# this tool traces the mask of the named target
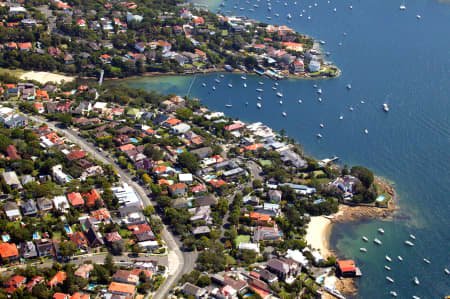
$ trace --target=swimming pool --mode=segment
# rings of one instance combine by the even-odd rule
[[[316,283],[320,284],[324,281],[325,277],[325,275],[322,275],[316,278]]]
[[[376,200],[378,202],[383,202],[384,201],[386,197],[382,195],[381,195],[377,197]]]
[[[130,141],[134,143],[138,143],[138,140],[135,138],[130,138]]]
[[[40,238],[40,236],[38,232],[34,232],[33,235],[33,240],[41,239]]]
[[[64,228],[67,234],[72,234],[72,230],[71,230],[70,226],[66,225],[65,224]]]
[[[313,203],[315,204],[319,204],[325,201],[325,199],[317,199],[319,200],[315,200]]]

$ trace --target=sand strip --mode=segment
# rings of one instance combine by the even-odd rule
[[[48,82],[62,83],[62,81],[66,82],[70,82],[74,80],[76,78],[74,77],[61,75],[47,72],[43,72],[29,71],[31,72],[26,72],[21,75],[20,78],[22,80],[32,80],[40,82],[41,84],[45,84]]]

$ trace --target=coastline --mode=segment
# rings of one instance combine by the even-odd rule
[[[383,177],[376,177],[375,180],[382,185],[385,191],[389,193],[392,197],[386,208],[370,206],[352,206],[345,204],[340,204],[338,212],[329,216],[313,216],[308,226],[305,238],[308,244],[314,249],[318,249],[325,258],[335,255],[335,251],[331,248],[330,241],[331,232],[334,224],[359,221],[367,219],[377,219],[389,221],[397,208],[396,201],[397,199],[395,190]],[[334,275],[328,276],[324,284],[329,287],[338,290],[341,294],[354,296],[357,292],[356,278],[340,278]],[[325,298],[336,298],[327,292]]]

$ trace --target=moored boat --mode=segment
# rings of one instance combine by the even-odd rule
[[[279,97],[283,97],[283,94],[281,92],[277,92],[276,95]]]
[[[365,248],[360,248],[360,251],[363,252],[367,252],[367,249]]]
[[[379,245],[382,245],[382,243],[379,239],[375,238],[373,242]]]
[[[413,280],[413,281],[415,285],[419,285],[420,283],[420,282],[417,276],[415,276]]]
[[[384,234],[384,232],[385,232],[383,228],[378,228],[378,232],[382,234]]]
[[[387,255],[386,254],[385,258],[387,261],[392,262],[392,259]]]
[[[409,236],[411,239],[416,240],[416,239],[415,235],[411,234]]]
[[[262,107],[261,103],[257,103],[257,107],[260,108]]]
[[[392,283],[394,283],[394,281],[391,277],[387,276],[386,275],[386,280]]]
[[[390,295],[394,297],[397,297],[398,296],[396,292],[394,291],[390,291]]]
[[[366,236],[362,236],[362,240],[365,240],[363,241],[368,242],[368,238]]]
[[[386,265],[385,265],[384,268],[389,271],[392,269],[388,266]]]
[[[428,264],[431,264],[431,261],[425,258],[424,257],[423,261]]]
[[[286,117],[287,116],[286,112],[282,112],[283,117]]]
[[[414,245],[415,244],[410,241],[408,240],[404,242],[406,245],[413,247]]]
[[[399,256],[397,257],[399,261],[403,261],[403,260],[402,256]]]
[[[450,275],[450,270],[446,268],[444,268],[444,272],[448,275]]]
[[[263,89],[259,88],[257,88],[256,91],[259,92],[263,92]]]
[[[383,105],[383,109],[385,112],[389,112],[389,108],[388,104],[384,103]]]

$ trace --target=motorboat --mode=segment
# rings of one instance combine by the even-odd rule
[[[386,280],[392,283],[394,283],[394,281],[391,277],[387,276],[386,275]]]
[[[243,80],[247,80],[248,79],[244,76],[241,76],[242,81]]]
[[[275,82],[274,85],[277,86],[279,85],[278,82]]]
[[[257,83],[260,85],[264,85],[264,82],[260,81]]]
[[[387,261],[392,262],[392,259],[387,255],[386,254],[385,258]]]
[[[320,94],[322,94],[322,90],[320,87],[318,90],[317,88],[317,93]]]
[[[287,116],[286,112],[282,112],[283,117],[286,117]]]
[[[390,295],[393,297],[397,297],[398,296],[396,292],[394,291],[390,291]]]
[[[281,106],[283,103],[283,101],[281,100],[279,102]]]
[[[409,236],[411,239],[416,240],[416,239],[415,235],[411,234]]]
[[[366,135],[369,133],[367,129],[365,129],[364,132]]]
[[[363,252],[367,252],[367,249],[365,248],[360,248],[360,251]]]
[[[257,107],[260,108],[262,107],[261,103],[257,103]]]
[[[338,10],[335,8],[334,7],[333,12],[336,12]]]
[[[219,76],[222,78],[224,78],[224,75],[222,74]]]
[[[354,7],[351,5],[348,7],[351,9]]]
[[[406,6],[402,4],[401,6],[400,4],[400,8],[399,6],[400,10],[406,10]]]
[[[230,84],[229,82],[228,87],[232,88],[233,87],[231,83]]]
[[[382,228],[378,228],[378,232],[382,234],[384,234],[384,229]]]
[[[383,109],[385,112],[389,112],[389,108],[388,104],[384,103],[383,105]]]
[[[425,258],[424,257],[423,261],[428,264],[431,264],[431,261]]]
[[[319,133],[315,135],[319,138],[323,138],[323,136]]]
[[[263,92],[263,89],[259,88],[257,88],[256,91],[259,92]]]
[[[417,14],[416,17],[417,19],[421,19],[421,15]]]
[[[283,94],[281,92],[277,92],[276,95],[281,98],[282,96],[283,98]]]
[[[412,298],[415,299],[422,299],[418,296],[413,295]]]
[[[212,90],[216,90],[216,87],[214,86],[213,85]]]
[[[379,239],[375,238],[373,242],[379,245],[382,245],[382,243]]]
[[[244,82],[243,87],[246,88],[247,86],[246,82],[245,84]]]
[[[352,88],[351,84],[347,84],[346,87],[347,89],[351,89]]]
[[[289,12],[287,16],[288,19],[292,19],[292,16]]]
[[[448,275],[450,275],[450,270],[446,268],[444,268],[444,272]]]
[[[419,279],[418,279],[416,275],[413,280],[413,281],[415,285],[419,285],[420,283]]]
[[[320,40],[320,44],[324,45],[325,44],[327,43],[323,40]]]
[[[320,97],[318,99],[319,102],[322,102],[323,99]]]
[[[301,98],[300,100],[299,98],[298,103],[301,104],[302,102]]]
[[[215,82],[220,83],[220,80],[219,79],[215,79]]]
[[[319,86],[316,84],[314,84],[313,87],[316,88]]]
[[[404,261],[403,260],[402,256],[398,256],[398,260],[400,261]]]
[[[204,88],[206,85],[206,83],[203,82],[202,85]]]
[[[349,108],[350,111],[354,111],[354,109],[351,105]]]
[[[257,100],[262,100],[262,98],[263,97],[259,96],[258,95]]]
[[[384,268],[389,271],[392,269],[388,266],[386,265],[385,265]]]
[[[273,90],[277,90],[277,87],[273,86],[272,88]]]
[[[414,242],[413,244],[412,242],[408,240],[404,242],[406,243],[405,244],[412,247],[414,246]]]
[[[345,118],[342,116],[343,115],[339,116],[339,120],[343,120]]]
[[[322,122],[320,125],[321,128],[324,128],[324,124]]]
[[[366,236],[362,236],[362,240],[366,242],[368,242],[368,238]]]
[[[365,101],[363,100],[360,101],[361,104],[365,104]]]
[[[232,107],[232,104],[226,104],[225,107],[230,108]]]

